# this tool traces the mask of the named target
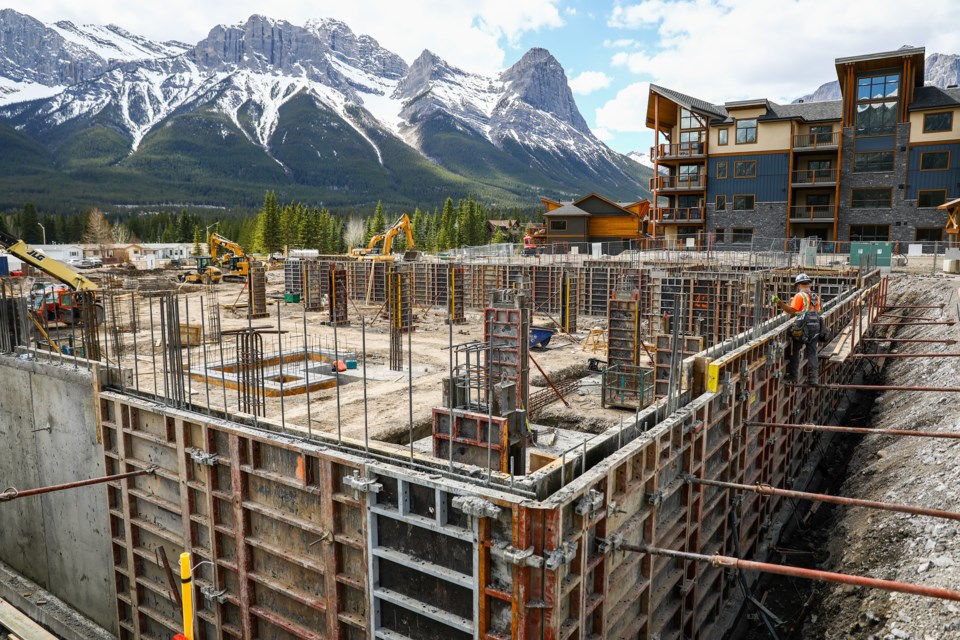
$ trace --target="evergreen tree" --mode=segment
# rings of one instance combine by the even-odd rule
[[[316,217],[318,230],[317,247],[322,254],[332,254],[337,252],[337,249],[334,236],[335,229],[329,212],[323,208]]]
[[[281,224],[281,212],[274,192],[270,191],[266,193],[263,206],[258,214],[256,240],[255,245],[257,249],[271,254],[280,251],[283,247],[284,241]]]
[[[25,203],[20,220],[20,236],[27,244],[37,244],[43,241],[43,233],[40,228],[38,215],[35,206],[31,203]]]
[[[442,215],[440,221],[440,226],[437,236],[437,248],[442,251],[455,247],[457,242],[456,225],[456,215],[452,198],[448,197],[445,202]]]
[[[192,255],[197,256],[202,255],[201,238],[201,231],[198,224],[194,226],[193,239],[193,246]]]
[[[509,240],[501,227],[497,227],[493,235],[492,240],[492,244],[499,244],[508,242]]]
[[[423,250],[428,250],[428,237],[429,233],[427,217],[419,208],[416,208],[413,215],[411,222],[413,229],[414,240],[418,249]]]

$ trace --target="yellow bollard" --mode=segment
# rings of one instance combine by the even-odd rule
[[[190,559],[191,557],[189,553],[182,553],[180,556],[180,565],[182,588],[182,598],[183,612],[184,634],[187,640],[194,640],[194,629],[193,618],[194,614],[193,597],[193,590]]]

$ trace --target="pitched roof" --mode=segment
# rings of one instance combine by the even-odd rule
[[[826,101],[824,102],[794,103],[786,105],[768,102],[768,110],[766,114],[759,116],[758,121],[769,121],[791,119],[798,119],[809,122],[832,120],[840,120],[842,116],[842,101]],[[716,125],[734,122],[734,117],[729,117],[711,120],[711,124]]]
[[[590,213],[582,209],[571,203],[565,203],[564,205],[556,209],[547,212],[543,215],[550,217],[555,216],[581,216],[586,217],[591,215]]]
[[[919,110],[943,107],[953,107],[960,106],[960,88],[955,87],[951,88],[943,89],[933,86],[923,86],[915,89],[913,102],[909,106],[909,110]]]
[[[649,89],[683,106],[708,113],[720,117],[726,117],[728,112],[721,106],[715,105],[705,101],[655,84],[651,84]]]

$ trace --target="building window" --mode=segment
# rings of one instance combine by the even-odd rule
[[[736,178],[756,178],[756,161],[734,161],[734,174]]]
[[[749,244],[752,242],[753,230],[752,228],[732,228],[732,235],[731,242],[739,244]]]
[[[813,160],[808,162],[808,174],[814,177],[822,179],[829,178],[832,164],[830,160]]]
[[[736,144],[756,143],[757,139],[757,119],[746,119],[736,121]]]
[[[868,152],[856,153],[854,156],[854,164],[853,173],[882,172],[888,172],[893,170],[894,158],[894,151],[881,151],[879,152]]]
[[[567,227],[567,220],[550,220],[550,231],[565,231]]]
[[[704,119],[700,116],[692,112],[685,108],[681,108],[680,125],[681,129],[695,129],[704,127]]]
[[[888,135],[895,133],[897,118],[899,90],[899,75],[892,74],[858,78],[857,93],[856,136],[865,136]]]
[[[808,194],[806,198],[806,202],[807,206],[820,207],[825,206],[829,206],[830,202],[830,194]]]
[[[850,225],[850,239],[852,242],[863,241],[889,241],[889,225]]]
[[[857,101],[875,100],[889,98],[896,98],[899,94],[899,75],[893,74],[858,78],[858,88]]]
[[[918,192],[918,201],[917,206],[920,208],[931,208],[938,207],[946,201],[946,190],[922,190]]]
[[[722,161],[717,163],[716,168],[716,177],[719,179],[727,179],[727,161]]]
[[[943,242],[943,227],[931,227],[929,228],[917,228],[915,231],[915,240],[919,242]]]
[[[725,228],[717,228],[714,233],[715,233],[715,242],[721,243],[726,241],[726,232]]]
[[[814,143],[819,144],[828,144],[832,143],[832,125],[817,125],[810,127],[810,133]]]
[[[754,210],[755,200],[755,195],[733,195],[733,210],[738,211],[747,211]]]
[[[888,188],[879,188],[875,189],[852,189],[851,208],[856,209],[890,208],[892,201],[892,190]]]
[[[898,103],[894,101],[861,104],[857,104],[856,136],[867,136],[890,135],[895,133],[897,118],[897,109]]]
[[[952,131],[952,112],[939,112],[937,113],[930,113],[924,114],[923,129],[924,133]]]
[[[937,151],[935,152],[929,152],[921,153],[920,164],[920,171],[944,170],[949,168],[949,151]]]
[[[718,131],[718,145],[728,145],[728,129],[725,128]]]
[[[716,195],[716,202],[715,209],[718,211],[722,211],[726,209],[726,195]]]

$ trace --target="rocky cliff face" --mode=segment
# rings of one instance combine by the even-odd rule
[[[0,58],[0,76],[19,82],[29,82],[47,85],[69,85],[89,79],[103,72],[107,66],[107,61],[75,44],[64,39],[61,35],[38,20],[9,9],[2,9],[0,13],[0,44],[3,54]]]
[[[559,120],[586,134],[592,134],[577,107],[567,81],[564,69],[547,49],[535,48],[529,51],[516,63],[502,74],[500,79],[508,86],[507,97],[516,99],[536,110],[552,114]]]

